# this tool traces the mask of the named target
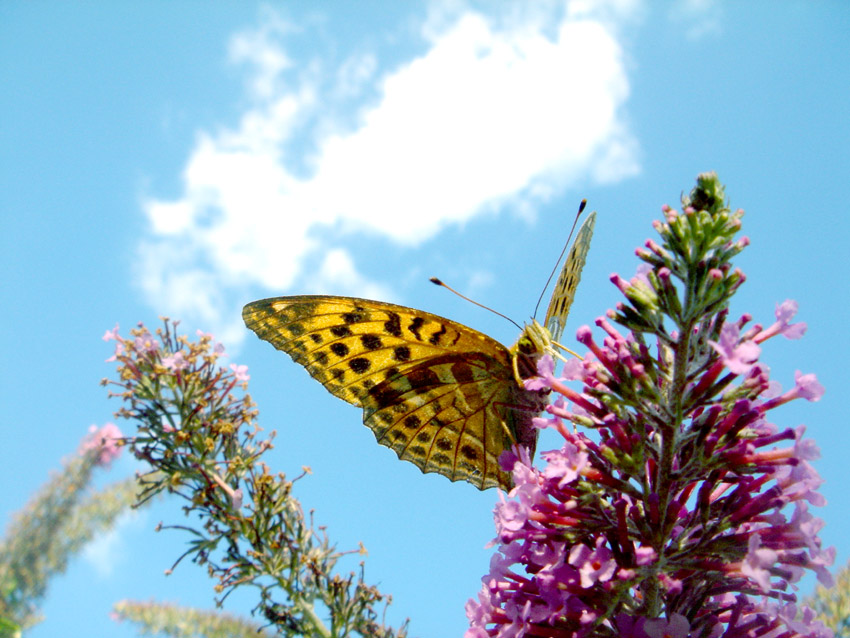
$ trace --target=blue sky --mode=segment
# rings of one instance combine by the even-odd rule
[[[124,333],[139,320],[154,326],[160,314],[180,318],[190,335],[200,328],[223,340],[234,363],[247,364],[262,426],[279,431],[271,463],[292,476],[309,464],[314,474],[298,484],[298,495],[341,548],[368,547],[367,580],[393,596],[390,621],[411,617],[413,636],[460,635],[466,627],[463,606],[488,568],[495,491],[482,492],[417,470],[374,442],[357,409],[333,398],[285,356],[251,336],[241,324],[240,307],[249,300],[282,294],[329,293],[379,298],[436,312],[513,343],[515,328],[427,283],[434,275],[521,322],[529,316],[582,197],[599,213],[595,236],[567,332],[592,320],[620,300],[609,274],[632,275],[637,263],[633,250],[647,238],[664,202],[675,206],[699,172],[716,169],[734,206],[745,208],[744,231],[753,243],[735,263],[749,276],[731,309],[770,323],[775,304],[793,297],[810,331],[802,341],[771,340],[762,351],[775,379],[790,387],[795,370],[817,373],[827,392],[818,404],[791,403],[773,416],[781,427],[805,423],[822,449],[824,542],[838,547],[838,565],[847,562],[850,509],[845,452],[850,445],[843,400],[848,343],[846,190],[850,142],[850,7],[842,2],[582,2],[476,3],[458,0],[411,3],[170,3],[1,3],[0,8],[0,284],[3,419],[0,512],[18,509],[94,423],[105,423],[117,407],[97,383],[111,372],[101,335],[118,321]],[[180,520],[175,504],[165,503],[125,519],[113,535],[97,540],[51,587],[43,610],[48,618],[30,636],[135,635],[107,618],[111,603],[121,598],[158,599],[209,607],[212,583],[190,563],[163,577],[186,538],[152,531],[158,520]],[[135,462],[124,457],[102,481],[132,474]],[[245,612],[250,601],[242,596],[227,609]]]

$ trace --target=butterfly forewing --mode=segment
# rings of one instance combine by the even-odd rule
[[[589,214],[580,227],[555,286],[547,311],[544,324],[549,331],[553,341],[559,341],[565,327],[567,317],[575,295],[576,290],[580,280],[582,270],[585,264],[594,228],[596,215],[595,211]]]
[[[364,409],[364,423],[372,429],[378,441],[394,450],[401,459],[412,461],[424,472],[438,472],[453,480],[466,480],[482,489],[493,486],[510,487],[510,477],[498,468],[498,456],[517,439],[517,432],[540,408],[539,396],[521,389],[513,377],[510,352],[502,344],[466,326],[426,312],[382,302],[344,297],[318,296],[297,296],[266,299],[246,305],[242,313],[246,324],[256,334],[290,356],[335,395]]]

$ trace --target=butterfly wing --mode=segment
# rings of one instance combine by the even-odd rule
[[[326,296],[294,296],[260,300],[244,306],[243,319],[251,330],[299,363],[332,394],[364,409],[364,423],[374,432],[378,442],[393,449],[401,459],[414,463],[424,472],[437,472],[454,481],[465,480],[482,489],[495,486],[510,487],[510,477],[499,469],[497,457],[517,439],[517,428],[539,411],[539,399],[518,386],[513,377],[511,353],[494,339],[456,322],[426,312],[392,304],[355,298]]]
[[[547,311],[544,324],[549,331],[553,341],[559,341],[565,327],[567,316],[571,307],[586,259],[595,224],[596,212],[594,211],[587,216],[579,229],[554,289]]]

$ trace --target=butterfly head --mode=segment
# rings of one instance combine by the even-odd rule
[[[523,380],[537,375],[537,362],[543,354],[549,353],[555,355],[556,351],[549,331],[534,318],[530,324],[526,324],[518,340],[510,349],[513,360],[516,381],[521,385]]]
[[[522,333],[515,346],[518,352],[526,354],[542,354],[546,352],[551,352],[554,348],[551,336],[549,330],[539,323],[536,319],[532,319],[531,323],[526,325]]]

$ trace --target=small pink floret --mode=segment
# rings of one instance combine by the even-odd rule
[[[120,429],[114,423],[108,423],[99,429],[93,425],[89,428],[89,433],[80,445],[80,453],[83,454],[91,450],[101,449],[97,459],[97,464],[103,466],[107,466],[121,454],[121,448],[118,443],[122,436]]]
[[[118,335],[119,325],[120,324],[116,323],[114,329],[106,331],[102,338],[105,341],[115,340],[119,340],[120,336]]]
[[[247,373],[248,369],[248,365],[242,365],[232,364],[228,367],[233,371],[237,381],[242,382],[246,382],[250,379],[250,375]]]
[[[823,395],[825,391],[824,387],[818,382],[815,374],[802,374],[799,370],[795,372],[795,382],[797,395],[809,401],[815,402],[819,400]]]

